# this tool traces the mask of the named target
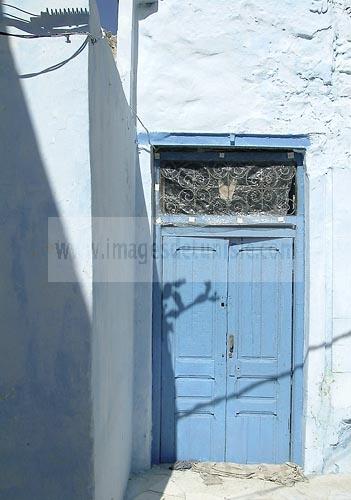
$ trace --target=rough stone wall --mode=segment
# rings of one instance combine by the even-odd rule
[[[305,467],[308,472],[351,471],[351,393],[347,388],[351,382],[351,310],[351,274],[349,260],[351,244],[349,196],[351,186],[351,0],[239,0],[233,3],[226,0],[187,0],[166,0],[159,3],[158,12],[139,23],[138,114],[148,129],[154,131],[226,132],[258,134],[309,134],[312,141],[306,157],[306,225],[306,366],[305,399]],[[151,183],[146,159],[143,168],[145,186]]]

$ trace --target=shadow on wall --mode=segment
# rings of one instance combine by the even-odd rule
[[[132,471],[142,470],[149,466],[150,462],[152,414],[152,339],[151,335],[152,323],[152,261],[144,270],[144,276],[136,277],[134,302],[135,306],[134,325],[134,359],[133,363],[134,369],[133,379],[134,383],[133,424],[133,454]],[[149,248],[152,248],[152,236],[149,225],[143,188],[139,157],[138,155],[136,163],[135,198],[137,222],[136,243],[148,243]]]
[[[94,316],[93,363],[95,489],[97,498],[122,498],[129,475],[132,459],[132,447],[136,448],[144,435],[144,427],[150,426],[146,414],[151,412],[151,377],[147,375],[151,362],[150,338],[145,327],[145,319],[150,313],[151,308],[148,304],[148,296],[151,301],[151,283],[145,284],[143,276],[135,276],[133,259],[121,266],[131,266],[130,270],[136,282],[98,282],[98,278],[94,280],[93,288]],[[92,216],[99,217],[118,218],[118,224],[113,226],[110,242],[124,242],[127,233],[136,244],[150,241],[150,234],[140,173],[139,158],[137,153],[135,119],[126,100],[121,82],[111,50],[104,40],[89,47],[90,146],[92,182]],[[98,229],[93,223],[93,241],[98,240]],[[92,19],[98,18],[92,1],[90,10]],[[94,277],[99,275],[98,264],[94,264]],[[148,453],[144,445],[142,454]],[[121,265],[117,260],[112,266]]]
[[[2,17],[4,25],[11,28],[15,28],[21,31],[21,36],[35,37],[39,36],[66,34],[67,43],[71,43],[70,35],[79,32],[84,33],[89,31],[89,12],[85,9],[76,10],[72,9],[55,11],[51,10],[37,14],[30,13],[8,3],[3,3],[7,8],[7,12]],[[89,40],[88,34],[83,41],[80,47],[67,58],[59,61],[51,66],[39,69],[35,72],[18,75],[18,78],[23,79],[31,78],[60,69],[79,55],[87,47]],[[28,20],[28,16],[31,16]]]
[[[162,299],[162,381],[168,380],[167,391],[174,398],[176,394],[176,375],[174,365],[174,355],[170,346],[177,341],[173,340],[169,342],[169,338],[175,335],[175,320],[190,309],[195,309],[192,313],[195,318],[199,313],[196,308],[205,302],[215,302],[221,299],[213,290],[213,283],[209,281],[202,283],[203,293],[199,293],[191,302],[185,304],[183,290],[186,285],[192,286],[192,282],[184,280],[173,282],[167,282],[162,285],[155,284],[156,287],[160,287],[159,295]],[[253,390],[264,386],[267,382],[267,378],[262,378],[244,386],[240,389],[233,391],[228,391],[226,395],[190,405],[187,410],[175,410],[174,431],[171,446],[173,454],[167,461],[172,462],[182,459],[177,454],[177,433],[179,429],[179,425],[182,420],[202,412],[207,413],[209,406],[214,407],[230,400],[249,397]],[[326,455],[323,461],[325,472],[330,472],[334,463],[334,472],[338,472],[336,462],[340,462],[350,454],[351,434],[351,418],[345,418],[340,423],[337,442],[326,449]],[[309,356],[312,352],[331,348],[336,343],[351,337],[351,332],[346,332],[334,337],[332,341],[309,346],[305,353],[303,363],[296,363],[291,370],[281,371],[274,375],[273,380],[279,381],[291,377],[294,373],[303,370]],[[154,420],[159,419],[159,412],[155,413]],[[167,429],[167,437],[172,436],[172,432]],[[161,427],[163,422],[161,419]]]
[[[9,500],[34,499],[38,500],[87,499],[92,498],[92,450],[90,394],[90,345],[91,325],[79,284],[48,282],[48,217],[56,217],[60,215],[48,182],[44,162],[40,155],[34,130],[12,57],[8,38],[0,36],[0,57],[1,67],[0,84],[2,101],[0,115],[1,157],[0,183],[1,225],[0,301],[1,305],[0,364],[0,497]],[[1,31],[5,31],[7,24],[0,4]]]
[[[2,4],[7,7],[7,12],[3,16],[6,20],[6,26],[16,28],[26,33],[34,35],[39,35],[43,36],[49,34],[85,32],[89,31],[89,13],[87,9],[48,9],[44,12],[38,13],[32,13],[22,9],[10,3],[7,2]],[[66,39],[69,43],[69,38]]]
[[[161,349],[162,353],[161,384],[161,395],[163,390],[167,389],[167,394],[163,393],[161,397],[161,407],[160,411],[161,415],[165,409],[165,404],[171,405],[176,399],[177,392],[176,385],[177,375],[175,371],[175,361],[171,346],[176,344],[178,340],[172,338],[177,333],[175,327],[177,319],[189,310],[193,310],[192,314],[196,316],[199,312],[197,307],[205,303],[214,303],[221,300],[211,281],[206,281],[200,284],[194,283],[185,279],[181,279],[174,282],[167,282],[163,283],[157,295],[162,298],[162,345]],[[175,413],[174,418],[174,433],[169,428],[166,432],[171,442],[172,456],[170,461],[175,461],[179,460],[177,447],[177,436],[180,419],[196,413],[198,409],[198,405],[194,405],[187,412],[174,409]],[[210,401],[206,400],[203,404],[203,407],[208,409],[209,404],[215,406],[223,400],[219,398]],[[191,301],[185,302],[184,296],[191,291],[190,296],[196,289],[196,294],[191,297]],[[165,424],[163,414],[161,420],[161,427]],[[159,287],[159,279],[154,286]],[[192,330],[188,330],[188,336]],[[166,402],[162,402],[164,397]],[[167,385],[163,386],[168,381]]]

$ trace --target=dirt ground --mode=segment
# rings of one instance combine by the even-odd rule
[[[191,470],[179,471],[171,471],[167,465],[153,467],[150,471],[134,476],[129,480],[129,484],[125,500],[174,500],[178,499],[197,500],[223,499],[228,500],[258,500],[262,499],[271,500],[298,500],[302,499],[323,500],[351,500],[351,475],[338,475],[308,476],[308,481],[298,483],[290,487],[284,486],[268,481],[252,479],[222,478],[222,484],[207,486],[197,472]]]

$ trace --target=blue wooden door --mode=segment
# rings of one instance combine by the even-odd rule
[[[290,459],[291,367],[292,327],[292,238],[225,239],[188,237],[163,237],[163,309],[162,342],[161,445],[161,462],[170,462],[175,460],[230,461],[242,463],[282,462]]]
[[[228,309],[228,337],[230,341],[228,356],[227,404],[226,427],[226,460],[241,463],[279,463],[289,460],[290,454],[291,373],[292,324],[292,239],[288,238],[275,239],[244,239],[230,246],[229,256]]]
[[[161,462],[168,462],[179,460],[203,460],[224,461],[225,455],[226,358],[226,346],[227,318],[226,314],[228,241],[209,238],[165,237],[163,241],[163,300],[161,434]]]

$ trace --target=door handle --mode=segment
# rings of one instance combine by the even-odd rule
[[[231,358],[233,357],[234,347],[234,335],[229,335],[228,338],[228,357]]]

